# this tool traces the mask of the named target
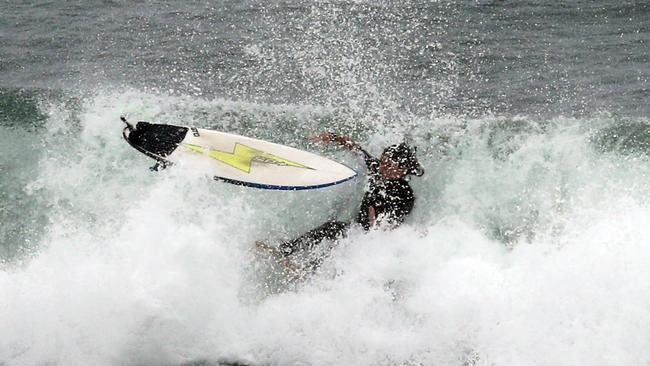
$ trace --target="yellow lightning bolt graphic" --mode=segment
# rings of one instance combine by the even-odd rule
[[[290,166],[308,169],[313,169],[306,166],[260,150],[255,149],[239,143],[236,143],[232,152],[233,153],[210,149],[205,149],[198,145],[184,143],[183,146],[191,150],[201,153],[207,153],[210,157],[236,168],[247,173],[250,172],[251,165],[254,160],[285,166]]]

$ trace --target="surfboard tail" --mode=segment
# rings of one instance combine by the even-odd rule
[[[123,131],[123,136],[128,143],[137,150],[152,158],[162,162],[166,162],[166,157],[173,153],[185,137],[189,129],[186,127],[171,125],[156,124],[145,122],[139,122],[134,126],[125,121],[127,124]]]

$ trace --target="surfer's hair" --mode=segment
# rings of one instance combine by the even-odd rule
[[[411,175],[421,176],[424,174],[424,170],[418,160],[416,154],[416,148],[410,146],[404,142],[389,146],[383,151],[382,155],[387,157],[399,166],[399,167],[407,169],[407,174],[413,174]]]

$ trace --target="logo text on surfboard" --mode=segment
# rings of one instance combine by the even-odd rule
[[[289,166],[307,169],[313,169],[306,166],[286,159],[239,143],[235,143],[233,152],[226,152],[218,150],[206,149],[198,145],[185,143],[182,145],[189,149],[201,153],[206,153],[211,157],[215,159],[240,170],[244,172],[249,173],[253,161],[282,166]]]

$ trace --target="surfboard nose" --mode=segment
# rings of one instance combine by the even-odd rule
[[[171,125],[157,124],[140,121],[133,127],[128,125],[123,131],[123,136],[130,145],[139,151],[157,160],[163,159],[172,153],[184,139],[189,129],[185,127]]]

